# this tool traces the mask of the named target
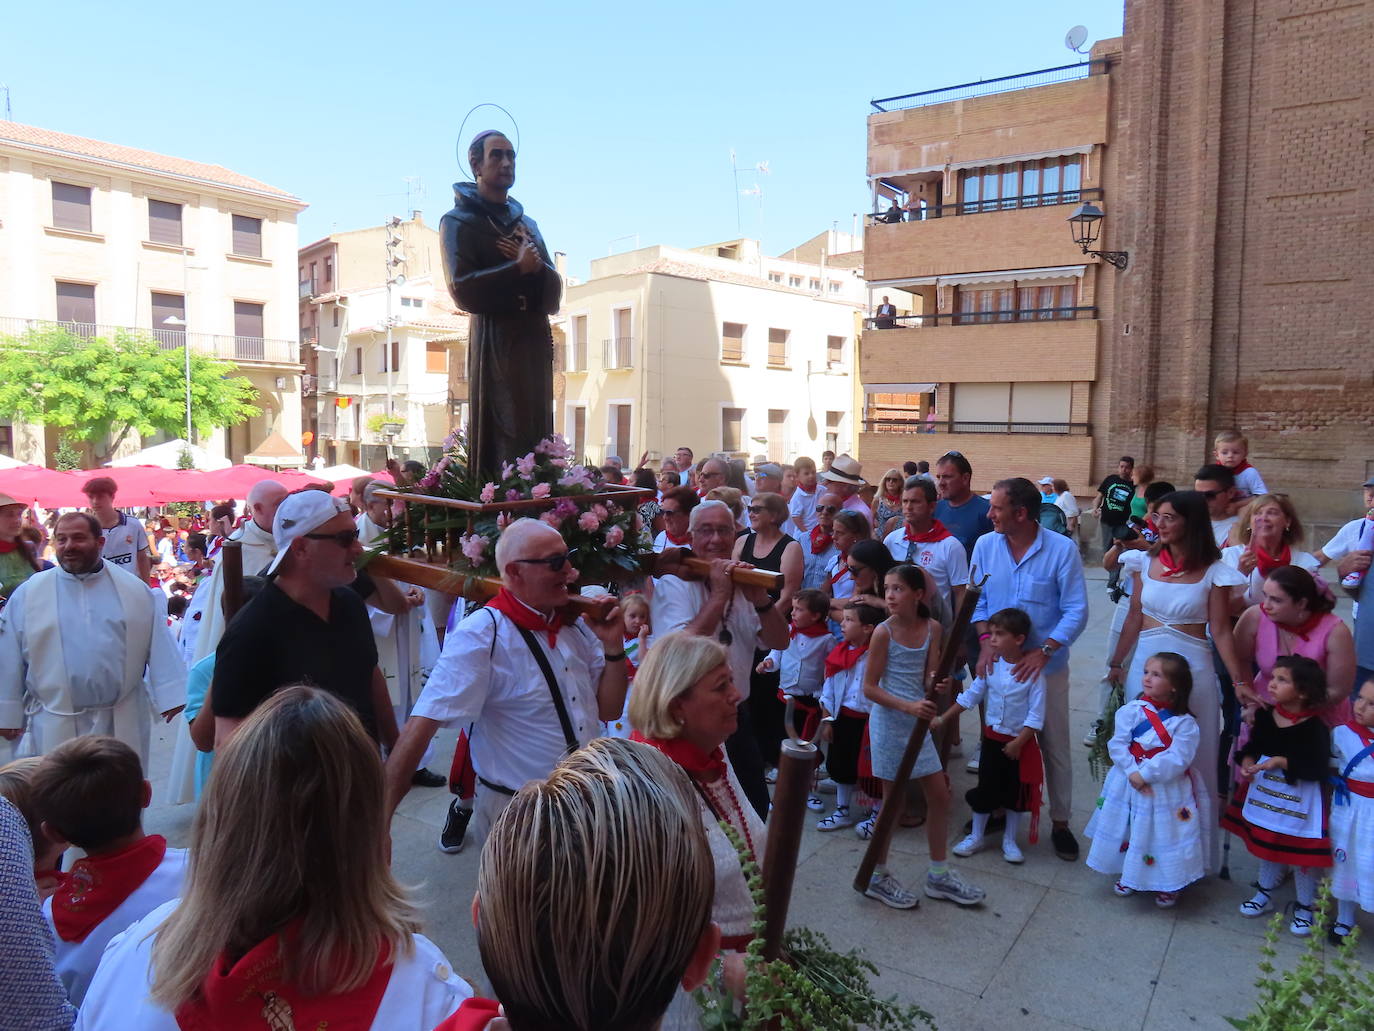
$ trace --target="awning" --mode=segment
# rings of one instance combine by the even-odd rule
[[[917,167],[870,175],[868,180],[890,180],[895,178],[936,173],[942,173],[946,170],[957,170],[1072,155],[1086,155],[1091,153],[1094,148],[1094,144],[1086,144],[1075,147],[1039,152],[1030,152],[1015,154],[986,156],[975,159]]]
[[[864,390],[866,394],[883,393],[906,394],[916,394],[931,393],[936,390],[937,384],[933,383],[864,383]]]
[[[943,286],[1007,282],[1014,280],[1020,282],[1051,279],[1082,278],[1086,265],[1079,265],[946,274],[920,277],[869,281],[866,285],[870,290],[885,287],[902,288],[927,285]]]

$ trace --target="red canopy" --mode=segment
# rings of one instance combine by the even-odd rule
[[[85,507],[87,500],[81,489],[89,479],[102,475],[114,480],[117,486],[116,503],[119,507],[159,506],[178,501],[199,501],[246,497],[252,486],[263,480],[275,480],[291,491],[327,481],[295,470],[276,472],[251,465],[239,465],[216,471],[167,469],[154,466],[111,467],[94,470],[63,472],[36,466],[22,466],[0,471],[0,491],[28,504],[38,504],[46,508]]]
[[[351,488],[352,480],[348,479],[343,479],[335,482],[332,495],[342,497],[347,496]],[[394,479],[390,473],[383,470],[370,473],[373,480],[389,485],[394,485]]]
[[[37,504],[47,508],[67,507],[85,504],[86,499],[79,489],[85,481],[81,474],[52,470],[40,466],[25,465],[0,471],[0,491],[26,504]]]

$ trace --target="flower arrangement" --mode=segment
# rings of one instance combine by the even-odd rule
[[[599,492],[600,485],[592,470],[575,461],[565,438],[556,434],[541,440],[531,452],[503,465],[497,480],[486,480],[469,467],[466,440],[457,430],[444,440],[443,455],[413,487],[398,488],[418,496],[406,505],[408,518],[393,526],[391,544],[394,549],[404,544],[407,521],[413,538],[418,527],[430,533],[457,530],[456,553],[450,556],[453,568],[478,576],[499,576],[495,561],[495,546],[504,528],[513,520],[526,515],[540,519],[559,530],[568,545],[572,561],[585,582],[602,583],[639,571],[631,543],[636,506],[629,502],[618,503],[614,496]],[[481,506],[467,512],[422,503],[425,496],[465,501]]]

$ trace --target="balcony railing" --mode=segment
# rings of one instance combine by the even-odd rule
[[[1074,204],[1089,200],[1101,200],[1103,196],[1102,188],[1079,188],[1069,190],[1012,197],[935,205],[914,209],[881,210],[866,214],[866,226],[926,221],[940,218],[1015,209]]]
[[[1104,70],[1108,62],[1103,59],[1072,64],[891,97],[872,100],[870,105],[878,112],[897,111],[1029,88],[1044,85],[1087,78],[1095,65]]]
[[[721,354],[721,361],[733,363],[743,363],[745,359],[745,351],[743,341],[735,338],[725,338],[722,343]]]
[[[178,329],[150,328],[6,317],[0,317],[0,335],[16,336],[29,331],[63,330],[86,339],[99,337],[112,340],[120,334],[152,338],[162,350],[180,349],[189,340],[192,349],[233,361],[248,361],[292,365],[299,365],[299,342],[295,340],[188,332]]]
[[[943,434],[956,433],[979,434],[1023,434],[1069,436],[1089,436],[1090,423],[1052,422],[1018,422],[946,421],[928,422],[918,417],[884,417],[864,418],[863,422],[864,432],[903,434]]]
[[[299,300],[307,300],[318,294],[317,281],[314,277],[299,282]]]
[[[1039,321],[1068,320],[1097,317],[1096,306],[1076,306],[1009,310],[954,312],[892,316],[879,316],[866,318],[864,324],[866,329],[875,330],[945,326],[960,326]]]
[[[626,336],[603,340],[603,367],[609,370],[628,369],[632,367],[633,337]]]

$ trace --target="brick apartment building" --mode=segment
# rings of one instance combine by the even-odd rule
[[[1251,437],[1251,456],[1273,486],[1303,493],[1302,510],[1320,521],[1348,518],[1357,485],[1374,470],[1374,361],[1370,228],[1374,207],[1371,93],[1374,89],[1374,4],[1295,0],[1213,0],[1174,5],[1127,0],[1124,38],[1098,42],[1083,66],[877,101],[869,122],[868,161],[876,212],[866,238],[865,265],[874,304],[886,293],[901,313],[894,321],[869,319],[859,354],[866,401],[860,454],[868,471],[957,448],[971,457],[979,489],[1003,475],[1062,475],[1081,496],[1127,451],[1183,483],[1207,457],[1214,432],[1237,425]],[[1125,272],[1079,250],[1065,221],[1081,198],[1105,211],[1096,248],[1128,252]]]

